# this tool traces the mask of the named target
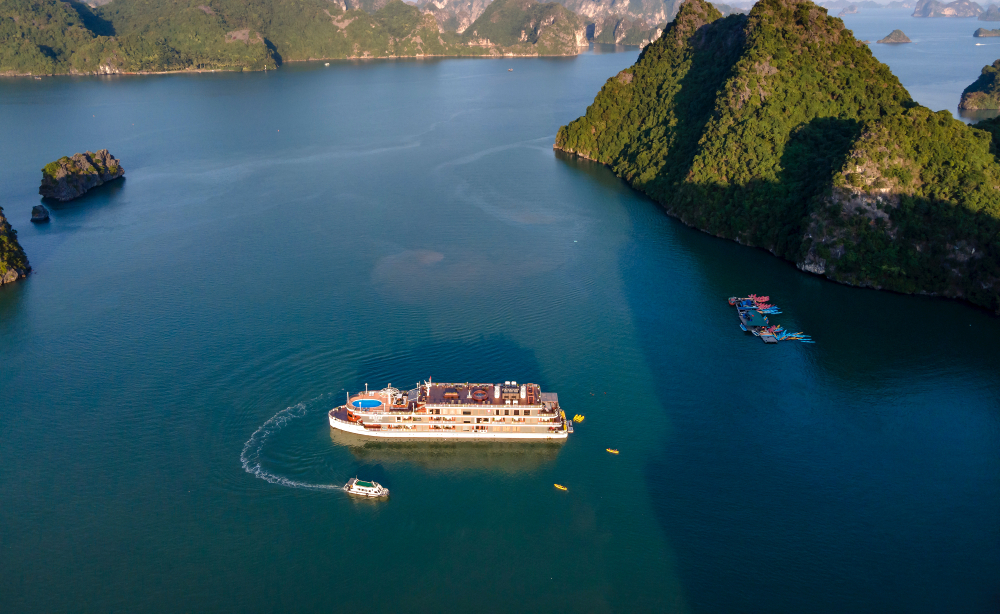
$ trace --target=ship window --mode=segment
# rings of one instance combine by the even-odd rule
[[[498,409],[496,410],[495,411],[495,415],[500,415],[500,410]]]
[[[524,410],[524,415],[530,415],[530,410],[526,410],[528,409]]]
[[[471,411],[470,411],[467,410],[462,412],[464,416],[465,415],[471,415]]]
[[[514,410],[514,414],[515,416],[519,415],[519,410]]]
[[[510,415],[510,414],[509,410],[504,410],[504,415]]]

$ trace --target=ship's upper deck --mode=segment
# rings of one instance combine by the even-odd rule
[[[421,386],[410,393],[411,400],[415,391],[419,402],[429,405],[481,405],[492,406],[515,405],[526,405],[537,406],[543,402],[542,393],[538,385],[532,383],[518,384],[515,380],[502,383],[433,383]]]

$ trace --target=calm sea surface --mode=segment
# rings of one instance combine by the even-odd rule
[[[550,149],[558,126],[582,114],[605,80],[636,60],[635,50],[567,59],[443,60],[298,65],[267,73],[0,81],[0,195],[36,273],[0,293],[0,612],[634,611],[677,612],[998,612],[1000,602],[1000,319],[962,303],[848,288],[810,276],[767,254],[688,229],[598,166],[558,156]],[[565,444],[373,444],[330,433],[325,411],[365,384],[405,386],[430,376],[436,380],[536,381],[586,419]],[[53,209],[48,226],[28,223],[42,165],[62,155],[105,146],[123,161],[128,178]],[[766,293],[785,311],[773,321],[811,334],[818,343],[767,346],[741,332],[727,296]],[[333,489],[355,475],[377,480],[393,490],[388,502],[356,501]],[[935,108],[949,108],[971,78],[948,64],[933,73],[961,82]],[[923,85],[899,72],[920,98]]]

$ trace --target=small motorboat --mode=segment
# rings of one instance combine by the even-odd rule
[[[355,477],[348,481],[348,483],[344,486],[344,490],[349,494],[360,496],[375,498],[382,497],[387,497],[390,491],[376,482],[372,481],[363,481]]]
[[[554,484],[555,488],[556,488],[563,491],[568,491],[568,488],[562,485],[558,484]]]
[[[619,453],[620,452],[616,449],[607,448],[606,451],[612,454],[618,455]]]
[[[512,72],[513,70],[513,68],[509,68],[508,71],[508,72]]]

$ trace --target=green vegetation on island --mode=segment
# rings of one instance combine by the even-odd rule
[[[487,21],[478,20],[463,34],[441,31],[433,15],[400,1],[341,4],[324,0],[119,0],[97,8],[59,0],[0,0],[0,74],[13,75],[138,73],[186,70],[263,70],[276,68],[281,62],[299,60],[426,56],[569,55],[578,53],[585,40],[585,26],[577,16],[557,3],[538,3],[531,0],[496,0],[488,7]],[[371,13],[351,6],[366,6]]]
[[[910,43],[912,42],[900,29],[895,29],[884,38],[877,41],[876,42],[880,44],[893,44]]]
[[[992,29],[978,28],[973,35],[975,37],[995,37],[1000,36],[1000,29]]]
[[[81,196],[90,189],[123,176],[124,170],[119,161],[105,149],[94,152],[77,153],[71,157],[65,156],[42,167],[42,177],[39,192],[43,197],[50,198],[65,202]]]
[[[1000,60],[996,60],[992,65],[984,66],[979,77],[963,91],[958,108],[965,110],[989,110],[1000,109]]]
[[[3,215],[3,208],[0,206],[0,285],[13,282],[27,275],[30,269],[26,255],[17,240],[17,234]]]
[[[660,39],[645,49],[636,64],[608,80],[583,117],[559,129],[555,147],[602,163],[685,222],[712,234],[766,249],[808,271],[853,285],[964,298],[995,310],[1000,306],[1000,171],[989,134],[953,119],[948,112],[934,113],[915,104],[895,76],[844,28],[843,22],[807,0],[760,0],[747,16],[724,17],[704,0],[688,0]]]

